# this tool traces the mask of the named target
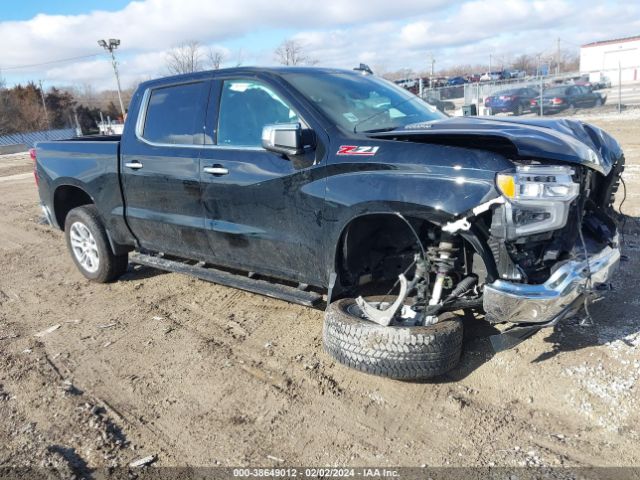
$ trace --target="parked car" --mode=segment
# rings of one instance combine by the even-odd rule
[[[568,109],[596,107],[603,105],[606,101],[606,96],[593,91],[590,87],[575,85],[571,86],[566,86],[554,87],[544,91],[542,97],[543,113],[556,113]],[[531,100],[531,107],[536,113],[540,113],[539,106],[540,98],[535,98]]]
[[[142,82],[133,95],[123,135],[39,142],[34,153],[36,180],[44,214],[51,225],[62,229],[71,258],[84,277],[96,282],[111,282],[125,273],[129,261],[307,305],[327,304],[322,341],[327,352],[339,362],[369,373],[404,379],[428,378],[449,371],[459,362],[464,330],[459,310],[485,312],[478,320],[518,327],[491,337],[495,351],[511,347],[538,330],[573,316],[584,303],[584,294],[609,279],[620,257],[612,203],[625,159],[616,141],[598,127],[572,120],[449,118],[402,88],[375,76],[344,70],[288,67],[284,68],[240,68],[194,73]],[[225,308],[213,297],[208,309]],[[399,286],[392,297],[387,294],[394,284]]]
[[[594,90],[599,90],[609,88],[611,88],[611,83],[610,79],[606,76],[598,72],[592,72],[588,77],[591,83]]]
[[[439,99],[432,96],[425,97],[425,101],[431,105],[435,106],[439,111],[444,112],[447,110],[455,110],[455,104],[451,101]]]
[[[400,80],[396,80],[395,83],[400,86],[406,89],[412,88],[417,86],[418,84],[418,80],[414,79],[404,79]]]
[[[467,82],[465,78],[461,76],[455,76],[457,77],[452,77],[447,80],[447,84],[451,86],[462,85],[463,85]]]
[[[485,72],[480,76],[479,81],[483,82],[486,81],[497,81],[502,79],[502,75],[501,72]]]
[[[495,93],[485,99],[484,106],[490,108],[491,114],[510,112],[516,115],[521,115],[526,111],[531,111],[531,100],[538,95],[537,91],[529,87],[510,89]]]

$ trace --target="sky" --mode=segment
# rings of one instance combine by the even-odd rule
[[[0,75],[8,85],[42,80],[45,86],[91,86],[98,90],[116,88],[109,56],[96,43],[101,38],[117,38],[122,41],[117,54],[123,87],[166,74],[166,52],[177,44],[194,41],[225,54],[224,66],[277,64],[273,51],[285,38],[293,38],[303,45],[308,56],[323,66],[352,68],[361,62],[369,64],[375,71],[393,71],[404,68],[420,71],[429,70],[433,57],[436,70],[462,64],[489,64],[489,54],[495,67],[522,54],[554,54],[559,38],[561,48],[577,52],[579,45],[598,40],[640,35],[640,1],[552,0],[257,0],[167,0],[111,1],[77,0],[53,1],[22,0],[0,2]]]

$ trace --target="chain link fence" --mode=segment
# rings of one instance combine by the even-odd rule
[[[34,144],[40,141],[63,140],[72,138],[76,136],[76,128],[68,128],[66,129],[61,129],[41,131],[34,132],[18,133],[0,136],[0,146],[24,145],[28,148],[33,148]]]

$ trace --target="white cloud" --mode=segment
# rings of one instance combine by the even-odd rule
[[[221,48],[230,43],[235,46],[226,49],[227,64],[273,64],[274,32],[285,32],[304,42],[310,56],[324,65],[350,68],[361,62],[393,69],[407,67],[419,70],[427,69],[431,52],[437,58],[437,68],[462,63],[486,62],[490,53],[502,57],[512,57],[521,53],[534,53],[554,49],[556,37],[562,37],[565,47],[603,38],[640,34],[640,3],[588,0],[466,0],[454,2],[443,0],[326,0],[321,3],[310,0],[302,0],[292,3],[288,0],[243,0],[208,2],[197,0],[145,0],[132,2],[118,12],[94,11],[79,15],[38,15],[30,20],[0,22],[0,37],[7,48],[0,49],[0,70],[7,79],[45,78],[49,84],[78,84],[91,83],[97,88],[113,88],[113,75],[108,57],[104,54],[87,60],[16,70],[6,69],[11,66],[41,63],[62,58],[102,53],[96,42],[100,38],[118,37],[122,42],[118,55],[124,85],[164,73],[165,51],[178,43],[192,39]],[[270,41],[256,46],[255,39],[262,31]],[[253,39],[251,44],[241,45],[247,34]]]

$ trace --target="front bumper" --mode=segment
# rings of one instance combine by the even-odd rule
[[[591,272],[592,286],[607,282],[619,264],[620,252],[616,238],[612,247],[608,246],[599,252],[590,256],[587,260],[574,260],[568,262],[555,271],[545,283],[537,285],[520,284],[499,280],[485,286],[483,298],[483,305],[487,320],[494,323],[504,322],[519,323],[535,323],[539,324],[552,323],[564,317],[572,308],[585,289],[588,279],[587,261]]]

